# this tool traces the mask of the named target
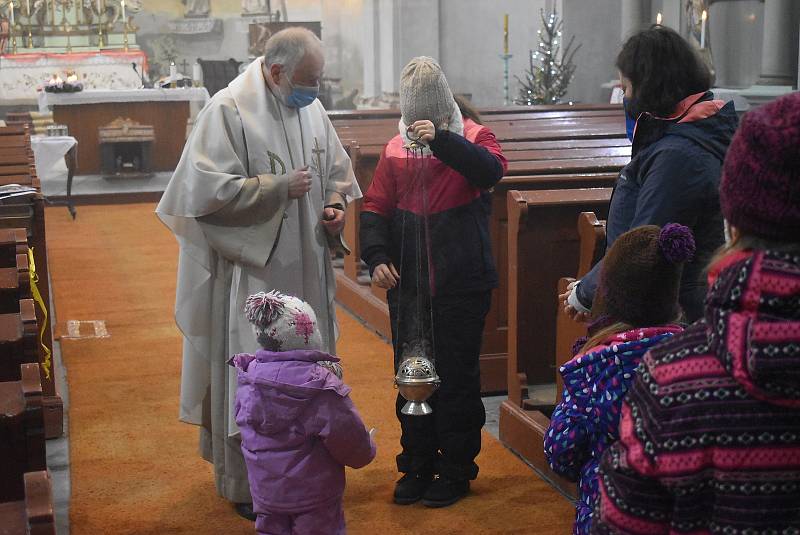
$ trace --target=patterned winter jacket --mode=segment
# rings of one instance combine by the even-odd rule
[[[580,496],[576,506],[575,534],[587,534],[591,523],[592,510],[597,493],[596,474],[600,457],[608,445],[618,438],[617,429],[622,400],[628,389],[642,356],[651,348],[682,329],[677,326],[663,326],[650,328],[639,328],[614,335],[601,344],[578,355],[559,369],[565,386],[561,401],[552,415],[550,427],[545,437],[545,454],[552,469],[572,481],[579,481]]]
[[[800,254],[760,252],[728,256],[707,297],[705,318],[647,354],[622,410],[619,441],[609,448],[602,459],[599,477],[601,494],[593,528],[595,533],[654,534],[800,534]]]

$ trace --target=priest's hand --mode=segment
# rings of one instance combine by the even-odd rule
[[[327,207],[323,211],[323,216],[322,223],[328,233],[332,236],[336,236],[341,233],[345,225],[345,212],[337,208]]]
[[[429,143],[435,139],[436,129],[432,122],[428,120],[421,120],[413,123],[408,129],[410,139],[418,139],[425,143]]]
[[[374,269],[372,277],[372,282],[381,288],[390,289],[396,286],[400,278],[399,274],[393,264],[389,263],[388,267],[386,264],[380,264]]]
[[[312,183],[312,176],[308,166],[307,166],[294,170],[288,175],[288,194],[290,199],[295,199],[301,197],[309,191],[310,191]]]

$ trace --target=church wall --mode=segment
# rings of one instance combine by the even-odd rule
[[[580,50],[576,53],[575,60],[577,68],[567,96],[568,100],[587,103],[607,102],[610,97],[611,89],[601,87],[606,83],[618,77],[614,63],[621,46],[622,25],[620,16],[621,8],[621,0],[563,0],[565,27],[565,43],[574,35],[576,43],[582,43]]]
[[[552,0],[533,0],[522,2],[515,0],[498,0],[490,2],[474,0],[440,0],[440,60],[452,88],[456,92],[471,94],[474,103],[480,106],[497,106],[503,104],[503,63],[499,56],[503,53],[503,14],[509,13],[509,50],[513,57],[509,63],[509,93],[512,100],[518,93],[519,85],[513,75],[523,76],[528,64],[529,50],[537,47],[536,32],[540,27],[540,10],[553,4]]]

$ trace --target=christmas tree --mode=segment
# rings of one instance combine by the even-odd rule
[[[574,35],[560,55],[560,45],[562,38],[563,21],[558,19],[555,8],[546,19],[543,8],[540,12],[542,23],[542,30],[537,31],[539,38],[538,49],[530,51],[530,65],[525,74],[525,79],[515,76],[521,85],[519,97],[513,101],[519,105],[558,104],[565,94],[576,68],[573,62],[574,56],[581,45],[574,46]]]

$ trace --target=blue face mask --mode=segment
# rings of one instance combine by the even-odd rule
[[[291,88],[291,92],[286,99],[286,103],[289,107],[302,108],[312,104],[319,94],[319,85],[313,87],[294,85],[288,79],[289,87]]]
[[[631,115],[630,110],[631,101],[627,98],[623,98],[623,107],[625,112],[626,126],[626,134],[628,139],[633,142],[634,133],[637,120]]]

